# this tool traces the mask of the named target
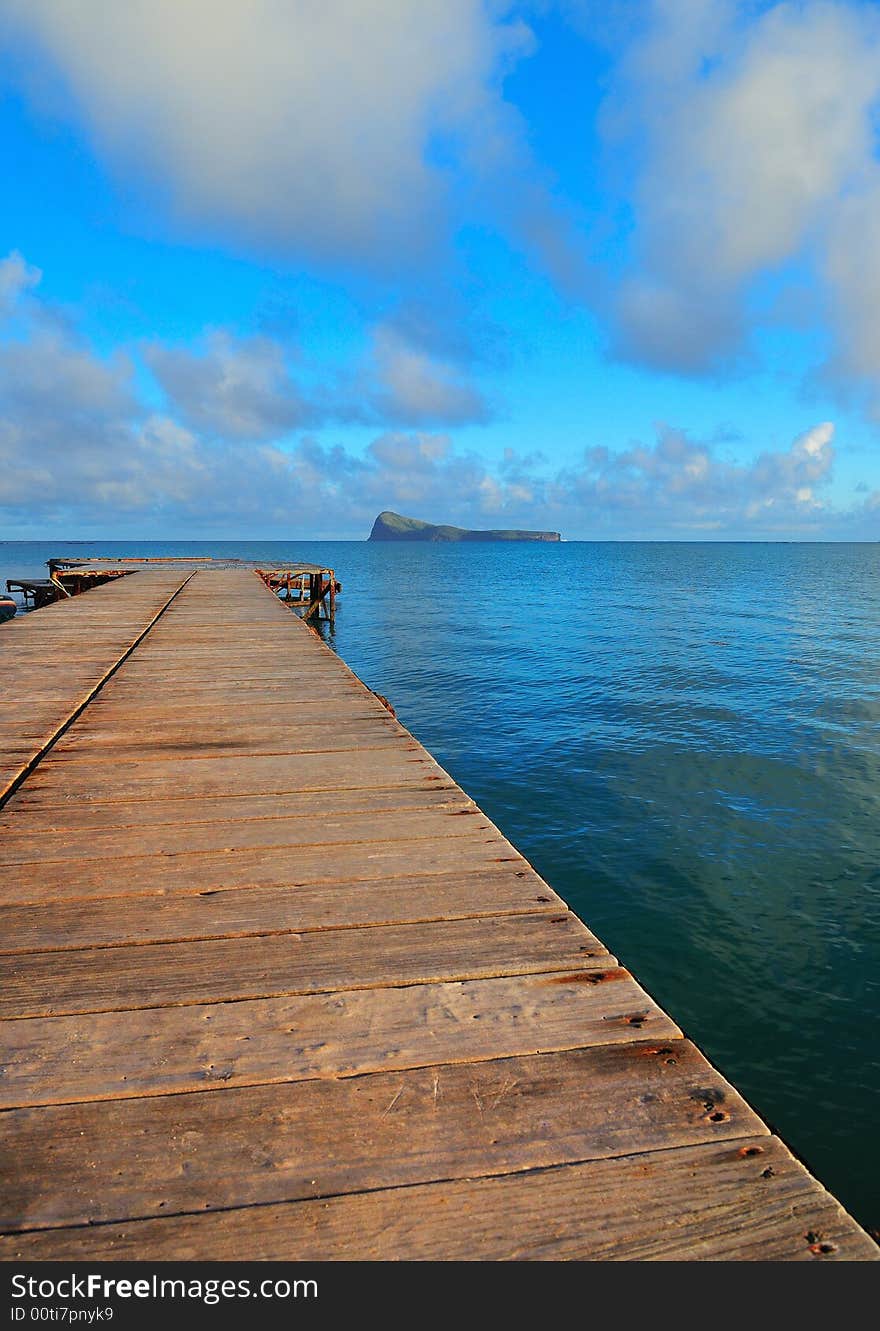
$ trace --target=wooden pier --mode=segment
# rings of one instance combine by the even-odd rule
[[[3,1174],[0,1255],[5,1259],[731,1259],[819,1261],[876,1259],[879,1250],[425,750],[316,635],[248,568],[165,561],[0,627],[0,903]]]

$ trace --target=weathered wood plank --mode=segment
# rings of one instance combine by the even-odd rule
[[[474,804],[461,809],[413,810],[387,810],[380,821],[373,812],[336,815],[322,809],[320,818],[307,820],[300,816],[279,816],[237,821],[228,827],[213,822],[166,825],[161,832],[154,828],[116,826],[111,830],[84,829],[57,832],[49,842],[36,840],[31,832],[5,834],[0,842],[0,865],[4,866],[112,859],[194,854],[212,851],[227,853],[249,849],[356,843],[392,842],[431,838],[448,838],[496,831]]]
[[[330,710],[338,700],[364,699],[364,686],[340,678],[316,679],[311,683],[295,674],[290,678],[255,681],[244,679],[232,685],[207,678],[196,684],[176,683],[172,675],[165,680],[151,682],[147,690],[154,706],[162,707],[175,703],[182,707],[198,706],[222,709],[229,706],[230,695],[234,694],[236,707],[246,712],[254,702],[265,704],[275,701],[279,707],[307,706],[311,703],[318,703]],[[143,701],[146,685],[133,683],[126,676],[115,680],[111,697],[114,703],[131,703],[134,707]]]
[[[452,837],[393,842],[338,843],[331,854],[322,846],[276,847],[235,851],[206,851],[190,854],[135,856],[123,859],[67,861],[0,866],[0,904],[7,905],[93,898],[151,896],[265,886],[298,886],[321,883],[368,881],[411,875],[415,862],[421,874],[459,872],[521,862],[524,875],[531,871],[497,833],[477,832]]]
[[[621,967],[418,985],[204,1005],[7,1022],[3,1032],[6,1057],[0,1088],[0,1108],[122,1098],[404,1069],[444,1062],[476,1062],[492,1058],[635,1041],[649,1037],[674,1058],[669,1042],[681,1037],[678,1029]]]
[[[328,709],[281,705],[273,698],[251,700],[244,714],[238,715],[239,708],[220,710],[212,699],[203,704],[194,700],[184,708],[174,701],[145,703],[143,698],[137,703],[115,701],[111,682],[92,703],[77,725],[78,734],[93,736],[95,743],[114,743],[117,737],[127,740],[134,731],[148,724],[151,733],[178,729],[182,719],[193,727],[239,727],[253,723],[295,727],[298,732],[327,727],[339,720],[393,720],[387,710],[373,695],[347,690],[335,699]],[[326,698],[318,681],[313,696],[305,701],[321,704]],[[16,716],[21,721],[21,709],[18,705],[6,724],[13,726]]]
[[[12,1169],[1,1203],[0,1231],[32,1229],[282,1201],[455,1178],[468,1178],[763,1134],[759,1119],[688,1041],[677,1041],[674,1064],[653,1045],[622,1045],[464,1064],[192,1094],[11,1110],[3,1118]]]
[[[734,1142],[714,1143],[479,1179],[416,1185],[360,1194],[83,1228],[35,1231],[0,1240],[0,1260],[252,1260],[497,1261],[521,1260],[628,1261],[877,1261],[880,1251],[775,1137],[757,1136]]]
[[[362,691],[365,687],[336,661],[304,656],[296,647],[295,637],[283,632],[273,653],[266,652],[255,657],[245,652],[237,662],[225,653],[213,655],[213,664],[220,672],[220,678],[244,676],[245,681],[272,686],[285,683],[311,686],[316,683],[346,685],[353,691]],[[204,686],[213,687],[205,678],[209,672],[215,681],[218,677],[209,664],[211,658],[206,654],[204,659],[190,657],[182,646],[174,657],[169,655],[166,663],[159,661],[151,662],[147,653],[137,655],[135,659],[136,668],[126,673],[125,683],[155,683],[160,686],[178,679],[189,689],[197,690]]]
[[[133,731],[128,737],[94,744],[91,737],[78,732],[62,739],[53,749],[53,758],[60,761],[68,756],[82,762],[105,765],[134,758],[140,763],[171,757],[176,762],[216,755],[284,755],[386,749],[415,751],[421,748],[403,728],[392,723],[386,725],[379,718],[359,723],[343,721],[324,727],[311,727],[301,732],[293,725],[276,721],[269,725],[244,724],[220,727],[206,726],[201,733],[190,723],[183,721],[176,732],[152,733],[147,726],[140,735]]]
[[[165,835],[148,829],[185,825],[194,829],[203,824],[295,817],[313,822],[319,836],[323,820],[368,813],[376,817],[400,810],[433,808],[453,810],[478,807],[457,786],[432,782],[423,786],[356,789],[352,791],[308,792],[287,792],[276,795],[251,794],[205,797],[166,798],[154,801],[82,802],[60,791],[58,804],[31,802],[29,784],[21,788],[0,812],[0,847],[9,836],[19,845],[47,832],[98,832],[108,829],[127,829],[132,835],[135,852],[148,849],[141,838],[156,839]],[[26,820],[27,832],[19,832]]]
[[[170,790],[175,797],[257,793],[262,794],[368,788],[374,786],[411,785],[433,779],[453,784],[437,763],[418,752],[410,752],[402,742],[400,749],[354,751],[338,754],[266,756],[194,757],[185,762],[128,760],[104,769],[67,757],[63,759],[45,758],[28,782],[31,798],[56,796],[61,788],[83,800],[113,797],[124,800],[161,798]]]
[[[515,872],[510,864],[483,871],[404,877],[368,882],[322,884],[317,886],[229,889],[173,895],[126,898],[123,903],[115,897],[0,908],[0,955],[153,942],[164,942],[257,935],[327,928],[423,922],[505,914],[565,913],[567,906],[536,874]]]
[[[487,977],[506,974],[607,967],[613,963],[605,949],[576,917],[569,913],[482,917],[420,924],[351,928],[260,936],[258,945],[251,937],[6,956],[0,962],[0,1017],[8,1018],[195,1003],[223,1002],[244,998]]]

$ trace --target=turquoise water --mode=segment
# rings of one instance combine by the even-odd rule
[[[402,719],[833,1192],[870,1228],[880,1226],[876,1111],[880,1074],[877,1033],[880,909],[880,545],[598,544],[446,546],[368,543],[80,545],[0,545],[0,575],[42,573],[49,554],[212,553],[275,561],[301,559],[332,564],[345,586],[332,645],[369,685],[390,698]]]

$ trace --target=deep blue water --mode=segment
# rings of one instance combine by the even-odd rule
[[[29,571],[42,576],[49,554],[210,553],[276,561],[300,559],[333,564],[344,586],[332,645],[369,685],[389,697],[406,724],[823,1181],[868,1227],[879,1227],[877,1114],[880,1066],[877,1040],[880,912],[880,545],[703,544],[415,545],[348,543],[50,544],[0,545],[0,578]]]

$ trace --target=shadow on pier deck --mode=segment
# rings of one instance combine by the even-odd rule
[[[510,1259],[873,1259],[877,1248],[379,700],[248,568],[172,563],[150,566],[2,628],[4,699],[0,704],[0,858],[2,1099],[7,1157],[0,1221],[4,1259]]]

